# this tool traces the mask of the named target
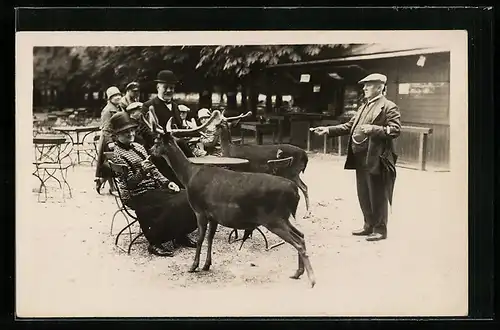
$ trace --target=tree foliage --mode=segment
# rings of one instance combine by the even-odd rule
[[[133,80],[141,82],[152,81],[159,70],[169,68],[181,75],[194,75],[201,79],[209,77],[221,77],[238,80],[246,76],[254,69],[273,64],[302,61],[313,59],[341,50],[349,45],[223,45],[219,46],[166,46],[102,47],[98,46],[86,47],[35,47],[34,52],[34,86],[39,89],[49,88],[64,89],[68,86],[98,90],[104,89],[111,85],[122,86]]]

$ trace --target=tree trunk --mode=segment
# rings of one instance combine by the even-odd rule
[[[271,113],[273,112],[272,99],[272,93],[268,90],[266,97],[266,104],[265,113]]]
[[[279,95],[276,95],[276,110],[277,108],[279,112],[279,108],[280,110],[283,104],[283,99],[281,94],[277,94]]]
[[[250,111],[252,111],[252,114],[251,119],[254,120],[256,119],[257,108],[258,100],[258,93],[255,87],[256,86],[251,85],[250,88],[249,99]]]
[[[248,111],[248,106],[247,97],[248,93],[247,92],[247,88],[246,84],[243,84],[241,90],[241,94],[242,98],[241,101],[242,109],[242,113],[244,113]]]
[[[210,109],[212,106],[212,93],[210,90],[206,89],[199,93],[199,108],[205,108]]]

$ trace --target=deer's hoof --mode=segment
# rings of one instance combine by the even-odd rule
[[[189,273],[193,273],[196,272],[197,268],[198,267],[191,267],[188,271]]]
[[[300,275],[296,274],[293,275],[289,277],[292,279],[299,279],[300,277]]]
[[[210,265],[204,265],[202,269],[204,271],[208,271],[210,269]]]
[[[315,288],[314,287],[316,283],[317,282],[313,281],[311,283],[311,288]]]

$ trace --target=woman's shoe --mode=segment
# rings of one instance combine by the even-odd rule
[[[148,248],[148,252],[155,255],[165,257],[172,257],[174,256],[174,252],[160,245],[149,245]]]

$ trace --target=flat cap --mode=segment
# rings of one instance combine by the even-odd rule
[[[361,84],[361,83],[370,82],[374,82],[376,81],[384,83],[384,84],[387,83],[387,78],[385,75],[377,73],[375,73],[367,76],[358,82]]]
[[[135,82],[132,82],[128,84],[127,85],[125,90],[127,91],[128,90],[138,90],[139,88],[139,83]]]

